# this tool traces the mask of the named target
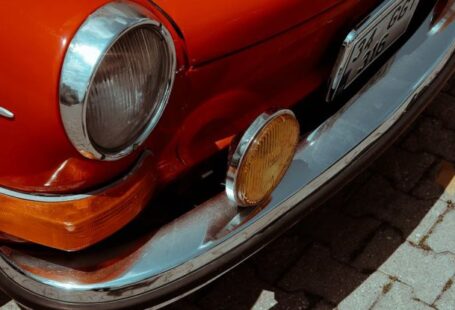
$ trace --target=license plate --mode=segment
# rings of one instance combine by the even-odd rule
[[[387,0],[372,13],[352,31],[349,33],[344,42],[335,67],[331,77],[330,88],[327,97],[327,101],[332,101],[336,95],[347,88],[378,58],[406,32],[418,5],[419,0]]]

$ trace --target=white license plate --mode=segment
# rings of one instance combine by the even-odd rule
[[[364,20],[357,28],[350,32],[344,42],[331,78],[330,88],[327,97],[327,101],[332,101],[336,95],[347,88],[381,55],[406,32],[418,5],[419,0],[387,0]]]

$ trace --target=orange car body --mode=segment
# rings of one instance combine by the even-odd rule
[[[59,77],[65,53],[74,34],[90,13],[108,2],[107,0],[82,1],[78,0],[60,1],[43,0],[39,1],[3,1],[0,6],[3,15],[0,28],[0,60],[0,105],[14,113],[14,120],[0,119],[0,187],[31,193],[54,194],[58,193],[75,194],[98,188],[125,174],[145,148],[153,152],[153,171],[157,185],[163,186],[190,168],[228,145],[229,138],[245,129],[258,114],[271,107],[290,107],[326,82],[344,36],[378,1],[338,0],[308,1],[296,0],[279,0],[273,1],[257,0],[187,1],[181,0],[152,2],[144,0],[134,1],[148,9],[170,29],[177,47],[178,73],[170,102],[161,121],[141,150],[117,162],[104,162],[85,159],[73,147],[65,133],[60,116],[58,101]]]

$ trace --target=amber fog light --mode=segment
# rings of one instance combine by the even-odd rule
[[[226,192],[230,200],[241,206],[255,206],[267,199],[283,178],[292,161],[298,143],[300,130],[298,121],[292,111],[288,110],[281,110],[274,113],[264,113],[256,119],[233,149],[229,161],[229,168],[226,183]]]

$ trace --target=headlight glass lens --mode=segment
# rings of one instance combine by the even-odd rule
[[[92,142],[95,147],[105,153],[114,153],[122,150],[134,144],[140,136],[146,132],[148,127],[155,125],[162,112],[163,106],[163,100],[168,90],[170,59],[168,47],[159,32],[152,27],[145,25],[130,30],[116,41],[110,48],[100,63],[93,79],[88,93],[86,113],[87,131]]]

